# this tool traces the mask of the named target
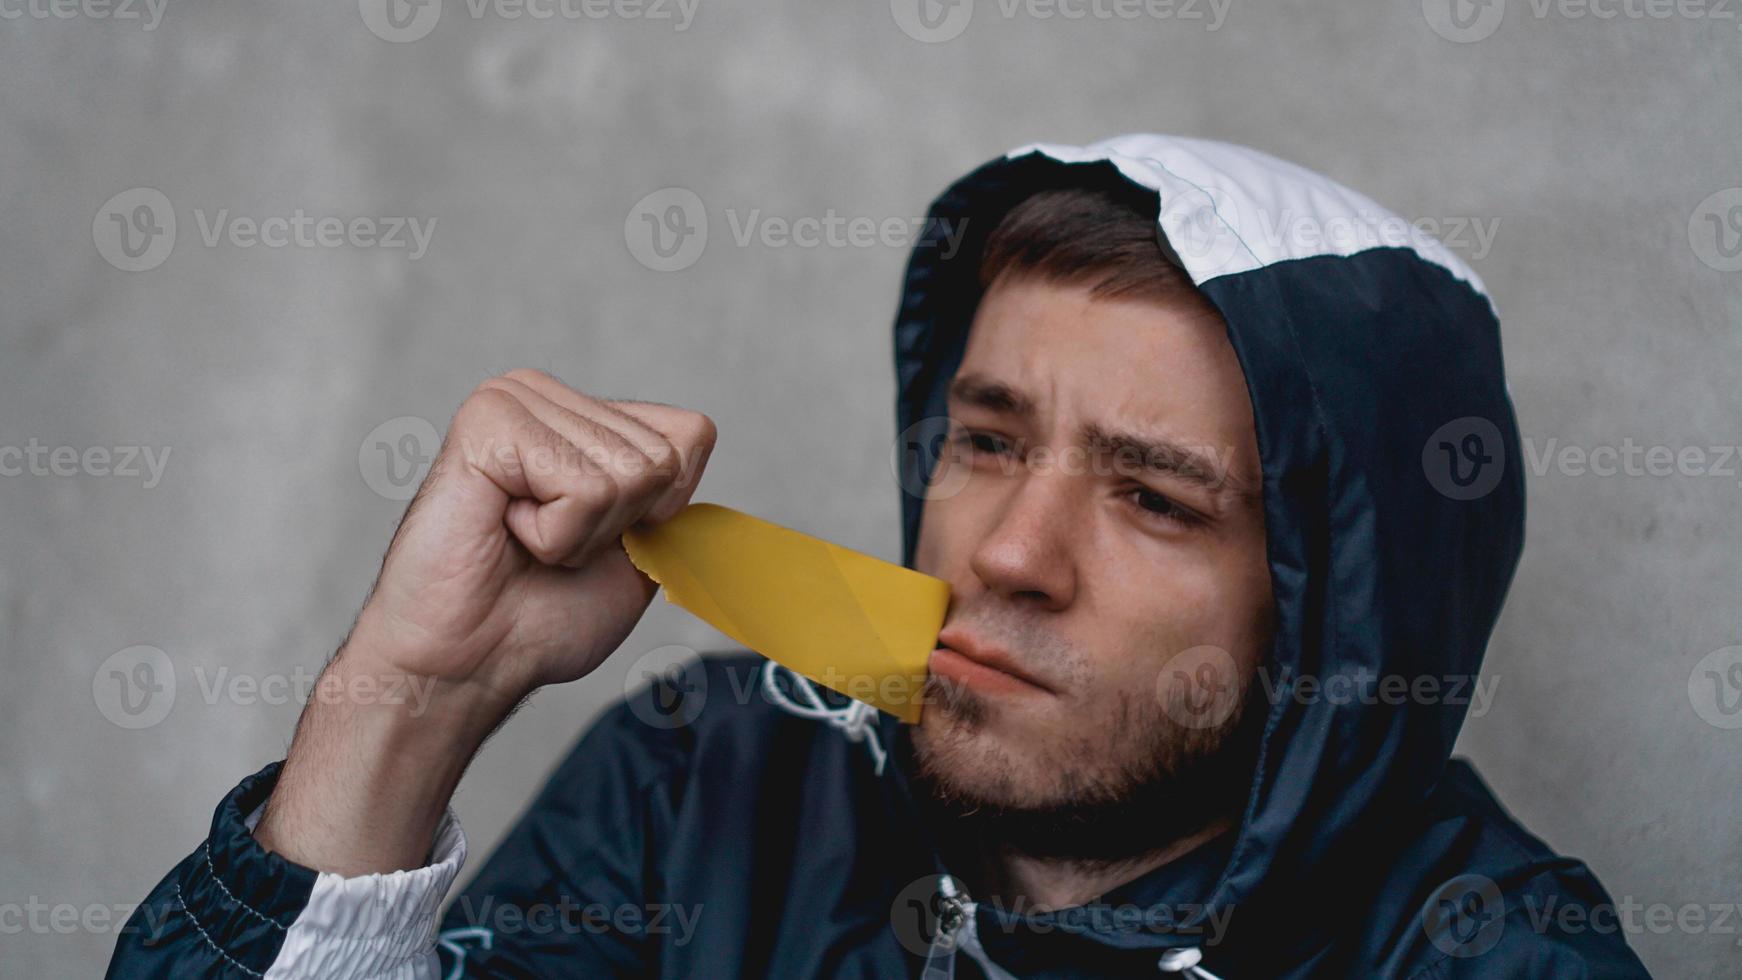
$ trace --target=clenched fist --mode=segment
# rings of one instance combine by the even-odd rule
[[[482,698],[517,700],[540,685],[577,679],[587,674],[624,640],[658,588],[631,564],[619,540],[632,523],[658,524],[686,506],[715,441],[715,427],[703,414],[658,404],[593,399],[538,371],[520,370],[486,381],[459,408],[441,450],[386,555],[378,582],[358,622],[350,646],[377,665],[475,689]]]
[[[627,637],[658,588],[629,561],[619,538],[631,524],[658,524],[686,506],[715,443],[715,426],[702,414],[658,404],[593,399],[538,371],[515,371],[481,384],[461,406],[430,472],[407,510],[351,635],[323,673],[324,691],[417,691],[412,703],[369,696],[310,699],[255,837],[265,846],[316,870],[353,875],[417,867],[428,852],[435,827],[464,770],[487,735],[535,688],[588,675]]]

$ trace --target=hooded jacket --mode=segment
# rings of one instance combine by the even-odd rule
[[[298,866],[257,846],[250,830],[277,777],[277,763],[246,779],[218,806],[208,839],[142,902],[117,945],[110,977],[989,977],[1413,977],[1645,977],[1609,896],[1582,862],[1558,855],[1511,818],[1452,746],[1482,680],[1479,665],[1523,546],[1524,484],[1518,432],[1503,373],[1497,314],[1478,277],[1446,248],[1364,197],[1306,170],[1240,146],[1135,134],[1083,147],[1038,144],[1013,151],[959,180],[936,201],[909,263],[895,326],[899,431],[941,415],[979,295],[977,256],[985,237],[1017,202],[1043,189],[1091,187],[1140,201],[1156,213],[1159,239],[1224,317],[1254,408],[1276,619],[1258,760],[1237,829],[1080,907],[1043,913],[979,905],[955,881],[912,787],[908,732],[893,719],[822,693],[753,656],[708,657],[657,681],[599,719],[436,928],[439,905],[465,857],[464,836],[450,813],[423,869],[347,879]],[[903,560],[912,564],[922,498],[903,495]],[[923,487],[935,456],[901,453],[901,486]]]

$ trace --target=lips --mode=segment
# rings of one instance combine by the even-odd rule
[[[1020,666],[1015,659],[1002,649],[981,641],[966,631],[955,627],[947,627],[938,635],[939,648],[932,655],[932,669],[936,672],[976,687],[1000,689],[1013,692],[1056,693],[1043,680]]]

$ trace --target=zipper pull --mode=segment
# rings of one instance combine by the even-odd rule
[[[966,899],[966,894],[958,888],[951,876],[940,876],[938,893],[934,898],[937,914],[938,926],[929,949],[921,980],[953,980],[958,935],[972,913],[971,905]]]

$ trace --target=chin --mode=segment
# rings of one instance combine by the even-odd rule
[[[965,715],[954,707],[935,704],[927,710],[920,724],[912,732],[913,754],[925,781],[936,793],[974,805],[1017,807],[1045,805],[1049,794],[1043,784],[1047,767],[1021,746],[1019,735],[1003,732],[1014,720],[1006,713]]]

